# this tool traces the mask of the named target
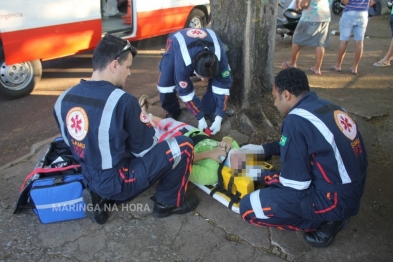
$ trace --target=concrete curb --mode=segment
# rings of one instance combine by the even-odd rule
[[[55,138],[60,136],[60,134],[57,135],[52,137],[44,140],[35,144],[33,144],[31,148],[30,153],[27,154],[0,167],[0,171],[1,171],[16,165],[20,162],[30,157],[40,150],[42,146],[48,144],[54,140]]]

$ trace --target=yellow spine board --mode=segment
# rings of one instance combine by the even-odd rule
[[[234,179],[234,183],[233,183],[231,192],[234,196],[235,195],[237,190],[240,194],[240,198],[241,198],[247,194],[251,193],[251,192],[255,191],[253,178],[245,175],[241,176],[235,176]],[[230,178],[235,175],[234,174],[234,170],[226,166],[223,166],[222,173],[223,182],[225,191],[226,190],[228,190],[228,186]],[[268,163],[263,161],[258,163],[261,169],[266,169],[270,170],[274,167],[272,165]]]
[[[252,178],[243,176],[236,176],[238,177],[234,177],[234,182],[232,186],[232,191],[230,192],[234,195],[235,195],[237,190],[241,195],[240,196],[241,198],[245,195],[250,193],[254,191],[254,184]],[[225,190],[228,190],[228,184],[230,179],[233,175],[233,171],[231,168],[224,166],[222,170],[222,174],[224,187]]]

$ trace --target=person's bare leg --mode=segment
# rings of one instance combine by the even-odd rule
[[[151,115],[150,121],[153,122],[157,127],[159,123],[159,122],[163,119],[157,116]]]
[[[343,61],[346,54],[346,52],[348,41],[340,41],[339,49],[338,50],[337,61],[334,67],[337,70],[341,70],[342,64]]]
[[[297,67],[297,62],[300,52],[301,47],[297,44],[293,43],[292,42],[291,53],[290,61],[283,62],[282,65],[284,68],[287,67]]]
[[[149,99],[148,95],[144,94],[139,98],[139,105],[141,106],[141,110],[144,115],[145,115],[155,128],[157,126],[162,119],[161,117],[155,116],[148,112],[149,104],[150,104],[148,100],[150,100]]]
[[[316,74],[321,74],[321,68],[325,52],[325,48],[322,46],[318,46],[317,45],[316,50],[315,64],[313,72]]]
[[[352,67],[352,71],[353,73],[357,73],[358,69],[358,66],[363,53],[363,41],[355,41],[355,47],[354,62]]]
[[[392,38],[388,51],[385,56],[385,57],[380,60],[381,63],[393,62],[392,60],[393,54],[393,38]]]

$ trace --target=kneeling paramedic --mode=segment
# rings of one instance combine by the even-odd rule
[[[350,217],[358,213],[360,206],[360,200],[363,194],[366,180],[367,158],[366,149],[361,135],[356,124],[343,108],[328,101],[320,99],[309,87],[307,76],[304,72],[296,68],[287,68],[277,74],[272,92],[275,106],[284,118],[281,129],[281,141],[259,145],[244,145],[242,149],[253,150],[257,153],[265,154],[265,158],[279,154],[281,162],[281,172],[261,171],[261,179],[268,186],[245,196],[240,203],[240,211],[242,218],[252,224],[290,230],[300,230],[305,231],[304,240],[312,246],[323,247],[331,243],[335,236],[348,222]]]
[[[193,158],[193,144],[191,139],[182,136],[167,140],[161,143],[157,143],[154,130],[147,118],[141,111],[138,101],[134,96],[122,90],[129,75],[132,63],[137,51],[129,42],[111,35],[105,35],[96,48],[93,55],[93,72],[90,80],[81,80],[79,84],[67,90],[60,95],[54,106],[54,115],[63,138],[70,147],[75,158],[81,165],[86,188],[83,193],[87,216],[95,222],[102,224],[107,221],[108,215],[103,209],[103,205],[108,201],[112,200],[118,203],[130,201],[158,181],[155,193],[153,215],[157,217],[165,217],[175,214],[185,214],[195,209],[198,204],[198,198],[192,195],[186,196],[187,185]]]
[[[160,74],[157,86],[160,96],[162,107],[167,113],[167,117],[177,119],[181,112],[177,94],[184,103],[189,111],[198,119],[198,129],[203,130],[208,127],[207,123],[204,117],[208,117],[212,122],[210,129],[213,135],[217,133],[221,128],[221,123],[227,109],[227,105],[232,79],[228,62],[223,45],[219,37],[212,30],[202,28],[198,29],[186,28],[169,35],[167,40],[166,49],[159,66]],[[203,96],[201,101],[195,94],[194,86],[190,77],[195,75],[203,81],[208,81],[207,90]]]

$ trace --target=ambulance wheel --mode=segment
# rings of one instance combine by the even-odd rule
[[[189,16],[188,17],[185,26],[185,28],[205,28],[207,24],[207,20],[206,16],[203,11],[202,11],[199,9],[193,9]]]
[[[0,48],[0,96],[7,99],[15,99],[23,97],[28,95],[32,92],[34,88],[41,78],[42,74],[42,65],[40,60],[35,60],[26,62],[22,62],[10,65],[6,65],[2,46]]]

